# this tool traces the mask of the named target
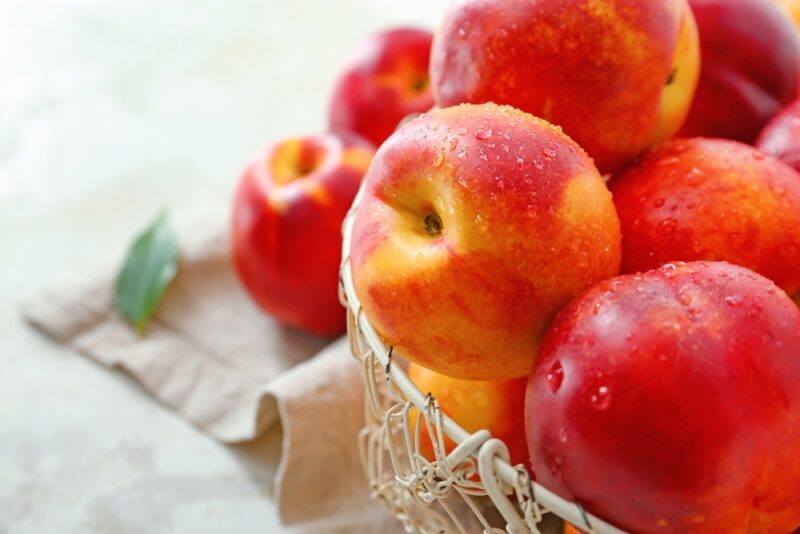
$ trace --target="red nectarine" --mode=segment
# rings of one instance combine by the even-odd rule
[[[345,330],[345,313],[338,300],[338,275],[341,253],[341,226],[373,154],[373,149],[368,143],[352,134],[325,134],[293,139],[273,145],[248,166],[241,178],[234,201],[231,227],[233,263],[243,284],[255,301],[267,312],[281,322],[323,335],[338,335]]]
[[[623,272],[629,273],[651,269],[670,261],[723,260],[750,268],[769,278],[791,295],[800,291],[800,176],[793,169],[747,145],[729,140],[695,138],[673,140],[656,149],[609,183],[622,225],[623,241]]]
[[[787,533],[800,526],[800,309],[773,283],[747,269],[724,263],[667,264],[656,271],[620,277],[600,283],[572,302],[558,317],[547,334],[527,389],[526,404],[535,408],[525,417],[532,466],[540,483],[621,528],[634,532],[754,532]]]
[[[428,68],[432,35],[429,31],[410,28],[397,28],[374,35],[362,44],[357,56],[353,58],[338,81],[330,104],[329,119],[330,128],[335,131],[353,131],[378,146],[393,132],[400,121],[409,114],[427,111],[434,105],[429,82]]]
[[[677,132],[688,111],[699,75],[699,55],[697,33],[691,11],[684,0],[460,0],[452,3],[434,39],[431,61],[431,78],[437,105],[448,106],[464,102],[509,104],[560,126],[589,153],[603,173],[614,171],[640,153]]]
[[[771,155],[779,159],[796,170],[800,172],[800,100],[797,100],[776,114],[767,124],[760,134],[754,145],[765,154]]]
[[[689,0],[699,27],[702,56],[701,76],[696,96],[681,135],[686,137],[697,136],[723,137],[750,143],[769,119],[784,105],[798,98],[800,89],[800,36],[785,12],[771,0]]]

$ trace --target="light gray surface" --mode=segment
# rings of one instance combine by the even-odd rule
[[[280,435],[274,432],[256,443],[234,449],[218,445],[151,400],[124,375],[110,373],[36,335],[19,320],[16,304],[22,297],[50,283],[116,260],[131,236],[163,206],[170,208],[182,232],[192,232],[197,218],[224,224],[235,176],[251,154],[270,139],[322,129],[331,82],[347,54],[363,36],[383,26],[410,23],[434,26],[445,0],[304,0],[216,1],[0,0],[0,298],[0,533],[274,532],[279,529],[274,507],[268,496]]]

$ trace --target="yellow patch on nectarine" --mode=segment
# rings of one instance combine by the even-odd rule
[[[654,133],[652,143],[654,144],[671,137],[682,127],[690,109],[686,106],[687,95],[694,95],[699,80],[700,68],[700,57],[699,36],[696,22],[688,6],[685,7],[681,22],[680,33],[676,47],[672,68],[665,83],[665,88],[662,94],[658,117],[658,125]]]
[[[298,166],[303,149],[303,141],[300,139],[290,139],[275,147],[271,161],[273,181],[277,184],[284,184],[290,182],[298,176]]]

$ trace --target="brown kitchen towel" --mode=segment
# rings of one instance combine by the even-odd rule
[[[150,394],[222,442],[233,443],[254,439],[272,424],[280,423],[283,431],[282,452],[273,491],[284,523],[311,525],[307,530],[337,531],[385,532],[386,513],[368,500],[367,488],[357,455],[357,434],[363,423],[363,389],[357,362],[349,355],[346,339],[333,342],[278,325],[255,308],[241,288],[230,263],[226,236],[219,235],[182,246],[180,268],[144,334],[139,336],[118,315],[113,306],[113,273],[82,283],[71,283],[40,293],[23,305],[23,315],[31,324],[57,341],[108,367],[119,367],[134,377]]]

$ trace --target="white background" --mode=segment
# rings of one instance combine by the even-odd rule
[[[324,129],[328,95],[333,80],[346,57],[364,36],[387,25],[416,24],[434,28],[446,0],[142,0],[125,2],[108,0],[0,0],[0,533],[274,532],[279,529],[269,494],[276,440],[269,437],[247,446],[228,449],[207,438],[148,398],[128,377],[102,369],[36,335],[18,319],[18,300],[56,281],[117,261],[130,239],[163,206],[168,207],[181,232],[190,232],[197,218],[225,223],[232,189],[246,159],[270,140]]]

